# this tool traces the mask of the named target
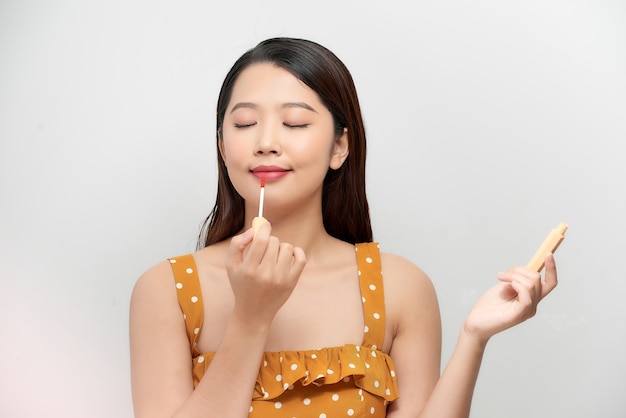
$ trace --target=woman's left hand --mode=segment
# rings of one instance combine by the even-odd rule
[[[471,310],[464,324],[464,332],[475,338],[482,343],[486,343],[491,336],[516,325],[534,316],[536,312],[538,303],[557,286],[557,277],[556,266],[553,255],[549,254],[545,260],[545,276],[542,280],[541,275],[524,267],[518,266],[498,275],[500,283],[487,291],[475,304]]]

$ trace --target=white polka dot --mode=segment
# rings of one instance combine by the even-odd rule
[[[282,375],[278,374],[275,379],[279,382],[282,381]]]
[[[326,414],[324,413],[323,413],[319,415],[319,418],[327,418]]]
[[[391,369],[390,374],[392,377],[395,377],[395,372],[396,371],[392,370]]]
[[[385,391],[386,395],[390,395],[390,390],[388,387]]]
[[[349,416],[353,416],[354,414],[354,410],[352,409],[348,409],[347,414]]]
[[[200,329],[199,328],[195,328],[193,332],[194,332],[195,336],[196,335],[198,334]]]
[[[183,284],[181,283],[176,283],[176,285],[177,289],[181,289],[183,286]]]
[[[365,260],[366,262],[371,264],[373,260],[371,259],[373,258],[367,257]]]
[[[366,368],[369,369],[370,367],[369,363],[365,363]]]
[[[375,413],[375,409],[376,408],[372,407],[370,409],[370,414],[374,415],[373,414]]]
[[[356,346],[356,351],[359,352],[360,352],[360,346]]]
[[[339,395],[337,394],[333,394],[331,398],[334,401],[338,401],[339,399]]]
[[[280,402],[275,402],[274,406],[276,409],[280,409],[282,407],[282,403]]]
[[[263,392],[263,398],[267,398],[269,397],[269,393],[267,392]]]
[[[249,409],[250,414],[252,411],[253,413],[254,408],[253,410],[252,404]]]
[[[199,356],[198,359],[198,363],[202,363],[204,362],[204,358],[203,356]]]
[[[377,350],[377,345],[373,344],[375,345],[372,345],[372,350]]]
[[[267,367],[268,363],[267,360],[264,360],[264,367]]]
[[[287,383],[284,383],[283,386],[283,390],[288,390],[289,386]]]
[[[298,367],[298,365],[296,364],[292,364],[290,368],[291,368],[292,371],[295,371]]]
[[[190,274],[193,273],[193,269],[191,268],[187,268],[186,271],[186,273]]]
[[[186,314],[183,314],[183,315],[184,320],[188,319],[187,318]]]
[[[316,378],[317,379],[323,378],[325,376],[323,374],[319,374]]]
[[[366,302],[366,298],[364,297],[362,297],[362,302],[365,303]]]
[[[312,354],[311,357],[313,359],[317,359],[317,355],[316,354]]]
[[[353,369],[357,367],[352,363],[351,364],[350,362],[349,367]]]
[[[331,375],[335,373],[334,372],[332,369],[327,369],[327,374]]]
[[[372,291],[376,290],[376,286],[373,284],[372,283],[369,287],[371,291],[372,289]]]
[[[377,389],[380,385],[380,384],[378,380],[376,380],[374,381],[374,385]]]
[[[380,319],[380,315],[378,313],[374,313],[373,316],[375,319]]]
[[[366,325],[364,328],[364,332],[367,333],[369,331],[369,327]]]
[[[311,401],[309,398],[304,398],[303,402],[305,406],[306,405],[310,405]]]
[[[175,259],[170,259],[170,263],[173,264],[174,264],[178,261]]]
[[[279,358],[279,362],[281,362],[282,364],[283,358],[281,355]]]
[[[372,353],[372,357],[377,357],[377,355],[375,351],[372,351],[371,355]]]
[[[359,270],[357,272],[359,277],[360,275],[361,277],[361,271]]]
[[[191,298],[191,302],[194,303],[196,303],[198,301],[198,297],[196,296],[192,296]]]
[[[363,390],[361,389],[359,389],[358,393],[361,397],[363,393]]]

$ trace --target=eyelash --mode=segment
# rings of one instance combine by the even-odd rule
[[[292,129],[301,128],[305,128],[309,126],[309,124],[291,124],[283,123],[284,126],[288,128],[294,128]],[[247,124],[234,124],[234,127],[238,129],[244,129],[256,125],[256,121],[255,123]]]
[[[240,129],[247,128],[255,125],[257,123],[255,122],[256,123],[246,124],[236,124],[235,122],[234,126],[235,128]]]

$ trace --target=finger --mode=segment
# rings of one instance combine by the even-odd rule
[[[297,279],[302,272],[306,263],[306,257],[304,251],[300,248],[287,243],[282,243],[279,250],[277,265],[283,271],[288,272],[288,276],[290,280]]]
[[[264,252],[258,260],[259,266],[257,270],[265,272],[269,272],[273,271],[277,261],[279,253],[280,242],[276,236],[270,236],[265,242]]]
[[[540,274],[533,271],[529,270],[525,267],[517,266],[505,272],[498,273],[498,280],[505,282],[517,281],[524,284],[529,287],[535,287],[539,288],[539,282],[541,278]]]
[[[280,243],[277,256],[276,263],[278,268],[282,271],[288,271],[291,266],[293,258],[293,251],[294,249],[292,245],[288,243]]]
[[[268,221],[264,221],[259,227],[256,232],[253,229],[253,236],[252,243],[246,255],[246,259],[252,263],[260,264],[264,258],[268,248],[269,242],[270,244],[271,230],[272,230],[271,225]]]
[[[226,269],[230,271],[243,262],[243,260],[246,249],[252,240],[252,234],[253,236],[252,227],[240,235],[236,235],[230,240],[230,244],[228,246],[228,252],[226,256]]]
[[[240,260],[243,256],[243,251],[252,241],[252,227],[241,234],[235,236],[230,240],[230,244],[228,249],[230,257]]]
[[[546,256],[545,261],[545,276],[543,281],[542,288],[541,297],[542,299],[552,291],[558,284],[558,280],[555,260],[554,259],[554,255],[550,253]]]
[[[517,296],[519,307],[522,311],[525,318],[534,316],[536,312],[536,306],[538,301],[535,301],[533,297],[532,291],[521,283],[517,281],[512,281],[510,284],[513,289],[517,292]]]
[[[541,297],[542,289],[541,277],[539,273],[529,270],[524,267],[518,266],[504,273],[500,273],[498,276],[498,280],[511,284],[515,282],[527,289],[534,295]]]
[[[302,272],[306,264],[306,256],[303,249],[299,247],[295,247],[294,250],[294,261],[292,267],[293,270],[297,272],[299,276]]]

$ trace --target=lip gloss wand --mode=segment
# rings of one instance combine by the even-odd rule
[[[252,223],[252,227],[254,232],[254,237],[258,231],[259,227],[267,220],[263,216],[264,197],[265,181],[265,177],[261,177],[260,188],[259,208],[258,212],[258,216],[253,219]]]

